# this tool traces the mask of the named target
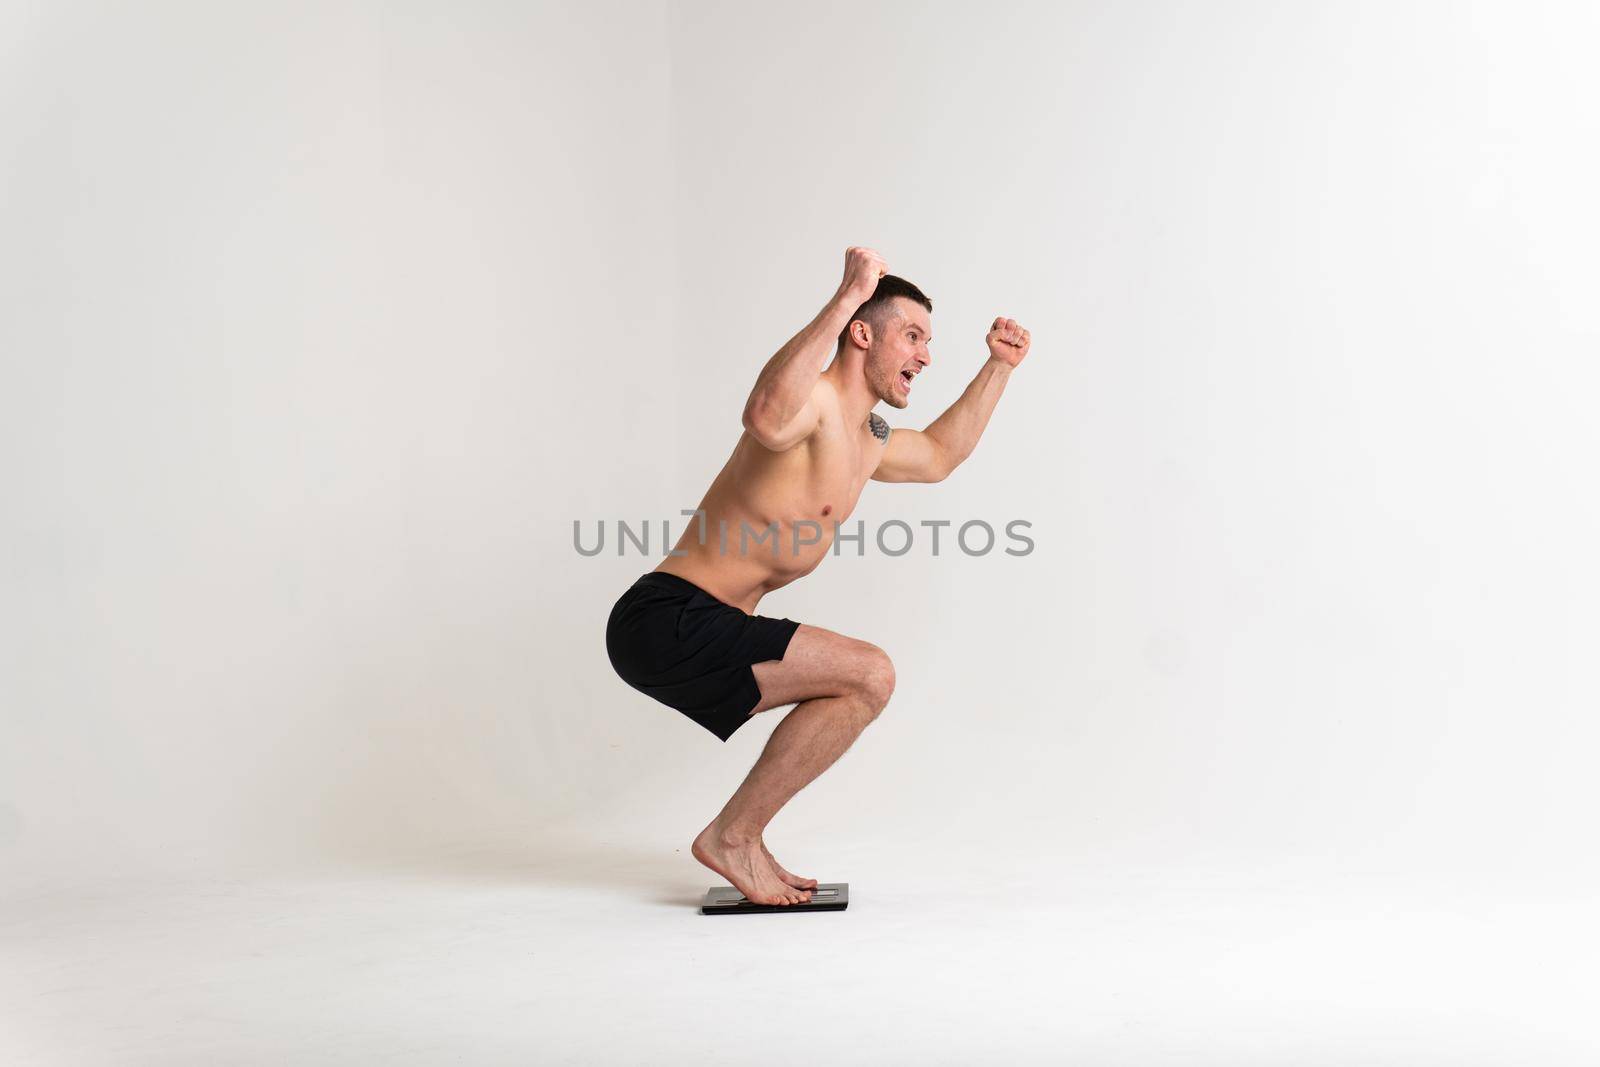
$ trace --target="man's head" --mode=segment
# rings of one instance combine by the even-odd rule
[[[931,300],[913,284],[898,276],[884,275],[878,282],[874,294],[856,310],[839,339],[839,351],[841,355],[853,349],[862,353],[864,374],[868,385],[879,399],[897,408],[908,407],[911,378],[932,361],[927,345],[931,338]]]

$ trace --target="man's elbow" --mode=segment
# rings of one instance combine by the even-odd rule
[[[762,446],[773,451],[784,451],[789,446],[780,435],[781,428],[759,408],[752,406],[746,408],[742,417],[742,423],[746,432]]]
[[[771,421],[766,412],[765,405],[753,397],[746,405],[743,411],[741,421],[745,430],[759,441],[771,434]]]
[[[955,464],[947,463],[942,456],[930,456],[918,465],[907,470],[902,480],[926,484],[931,484],[944,481],[954,469]]]
[[[958,455],[942,444],[935,442],[936,447],[925,470],[926,481],[932,483],[943,482],[957,468],[965,457]]]

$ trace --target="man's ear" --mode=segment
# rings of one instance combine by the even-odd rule
[[[871,328],[863,319],[854,319],[849,325],[850,338],[863,350],[870,348],[872,341]]]

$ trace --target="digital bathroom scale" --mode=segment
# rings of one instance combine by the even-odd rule
[[[786,905],[757,904],[750,901],[736,888],[729,886],[717,886],[707,890],[699,912],[704,915],[724,915],[778,912],[807,912],[845,910],[848,905],[848,883],[820,883],[812,892],[811,901]]]

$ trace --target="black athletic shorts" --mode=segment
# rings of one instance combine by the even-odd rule
[[[782,659],[799,622],[750,614],[721,601],[685,579],[665,572],[649,572],[640,577],[618,600],[610,613],[606,633],[607,654],[618,675],[631,687],[683,713],[725,742],[746,721],[761,698],[751,664]]]

